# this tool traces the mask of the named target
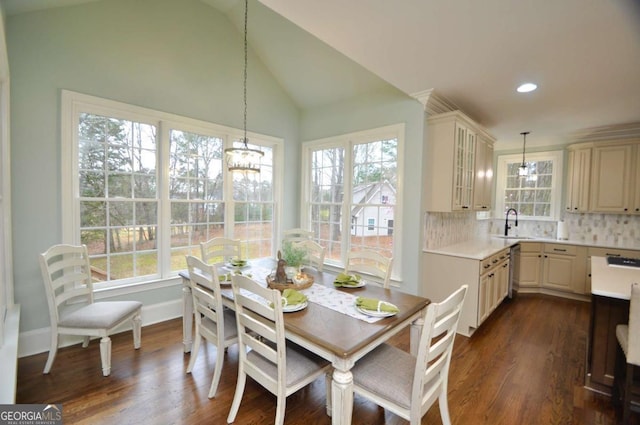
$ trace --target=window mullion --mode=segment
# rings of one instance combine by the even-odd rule
[[[157,234],[158,246],[158,252],[160,264],[160,273],[162,277],[167,277],[171,272],[171,229],[170,225],[171,219],[171,203],[169,197],[169,180],[170,138],[170,125],[164,121],[158,122],[157,144],[157,148],[158,191],[157,195],[158,199],[158,230]]]
[[[344,153],[344,166],[345,168],[343,184],[343,192],[342,211],[341,215],[342,221],[342,228],[347,230],[343,233],[342,242],[342,247],[341,251],[343,264],[346,264],[347,259],[347,255],[351,247],[351,217],[352,201],[353,163],[353,150],[355,145],[354,141],[348,139],[343,143]]]

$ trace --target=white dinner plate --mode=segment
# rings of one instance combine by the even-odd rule
[[[249,262],[247,262],[243,265],[241,266],[235,265],[230,262],[227,262],[225,265],[226,268],[233,270],[244,269],[251,266],[250,265]]]
[[[294,312],[302,310],[308,306],[308,301],[305,301],[305,302],[298,304],[283,306],[283,312],[286,313],[290,312]]]
[[[344,288],[360,288],[365,286],[366,285],[366,281],[362,279],[355,285],[347,285],[341,284],[338,286],[335,287]]]
[[[356,310],[361,313],[368,316],[377,317],[389,317],[393,316],[397,314],[396,312],[386,312],[382,311],[378,312],[378,311],[364,309],[358,306],[355,306]]]

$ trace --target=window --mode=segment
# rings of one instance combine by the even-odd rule
[[[520,218],[542,220],[558,220],[560,212],[560,205],[562,174],[562,151],[557,151],[527,154],[526,161],[528,172],[528,176],[519,176],[518,171],[523,159],[520,155],[504,155],[498,156],[498,161],[496,197],[496,211],[497,217],[502,218],[507,208],[515,208],[518,212]]]
[[[312,229],[318,242],[326,248],[326,263],[343,267],[348,250],[374,249],[389,257],[400,258],[400,232],[393,231],[396,216],[400,215],[401,191],[398,177],[402,169],[401,165],[404,125],[396,125],[387,127],[304,143],[303,150],[304,199],[301,224]],[[343,233],[346,228],[349,234]]]
[[[274,150],[280,141],[257,135],[249,140],[265,152],[260,173],[255,175],[227,172],[223,150],[239,137],[238,130],[65,91],[63,95],[63,169],[65,173],[63,208],[63,240],[69,243],[82,243],[88,246],[95,280],[103,287],[165,279],[186,268],[185,254],[200,255],[199,243],[217,236],[237,238],[245,242],[243,255],[255,257],[272,255],[274,228]]]

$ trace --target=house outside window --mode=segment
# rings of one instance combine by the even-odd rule
[[[348,250],[373,249],[389,257],[400,258],[400,232],[388,228],[387,223],[393,226],[395,216],[400,215],[402,190],[399,180],[402,170],[402,156],[404,132],[404,125],[395,125],[386,127],[303,143],[303,197],[306,201],[303,205],[301,224],[313,230],[316,241],[326,248],[325,263],[343,267]]]
[[[496,198],[496,207],[495,211],[497,218],[503,218],[505,211],[509,208],[517,209],[520,219],[551,220],[558,220],[560,216],[560,210],[563,156],[561,151],[553,151],[527,154],[526,163],[528,172],[526,176],[520,176],[519,171],[522,161],[522,155],[498,155]]]
[[[185,255],[200,255],[199,243],[218,236],[242,239],[243,256],[260,257],[273,255],[275,218],[274,152],[281,140],[258,136],[250,138],[250,147],[258,147],[265,152],[260,174],[229,173],[226,169],[224,150],[240,135],[238,130],[134,106],[64,91],[63,96],[63,207],[63,242],[88,245],[96,287],[120,286],[169,278],[186,268]]]

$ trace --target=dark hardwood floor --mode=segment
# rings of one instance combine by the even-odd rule
[[[449,400],[452,423],[464,425],[488,424],[523,425],[559,424],[610,425],[617,423],[609,398],[584,389],[586,340],[589,320],[589,307],[587,303],[537,295],[521,296],[504,302],[471,338],[457,337],[450,371]],[[216,356],[215,349],[204,344],[191,376],[184,373],[190,356],[182,351],[181,319],[142,328],[142,349],[134,351],[131,332],[113,335],[112,372],[108,378],[101,375],[98,341],[93,341],[86,350],[79,345],[60,349],[50,375],[42,375],[47,353],[19,359],[17,403],[63,403],[64,424],[224,424],[234,394],[237,368],[237,348],[231,347],[225,355],[225,365],[216,398],[209,401],[207,396]],[[324,379],[320,379],[287,399],[286,424],[331,424],[330,418],[326,415]],[[235,424],[270,424],[275,419],[275,397],[249,379]],[[354,403],[353,425],[403,424],[407,422],[357,396]],[[424,417],[422,424],[441,424],[437,402]],[[392,344],[408,350],[410,334],[406,331],[393,338]]]

